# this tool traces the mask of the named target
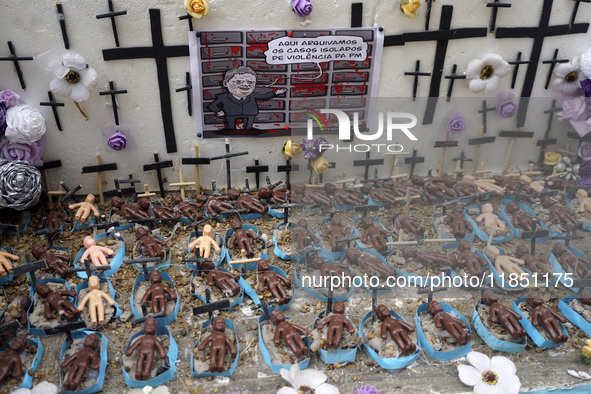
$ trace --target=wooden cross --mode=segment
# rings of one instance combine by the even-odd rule
[[[568,63],[570,59],[558,59],[558,54],[559,50],[560,49],[556,48],[552,59],[542,61],[543,64],[550,64],[550,67],[548,71],[545,85],[545,89],[547,90],[549,86],[553,76],[553,72],[556,65],[557,64],[564,63]]]
[[[424,157],[417,157],[417,150],[418,149],[414,148],[413,149],[412,157],[406,157],[405,160],[405,164],[410,164],[411,166],[409,177],[409,179],[413,176],[415,167],[415,165],[420,163],[424,163],[425,159]]]
[[[486,3],[487,7],[492,8],[491,16],[489,24],[489,29],[491,33],[495,31],[497,17],[498,9],[501,8],[508,8],[512,6],[512,4],[508,3],[501,3],[500,0],[493,0],[493,2],[491,3]]]
[[[51,91],[48,91],[49,102],[40,102],[40,106],[49,106],[53,109],[52,110],[56,124],[57,127],[59,131],[63,131],[62,128],[59,116],[57,111],[57,107],[62,107],[66,104],[65,103],[56,101]]]
[[[48,161],[44,160],[43,166],[38,169],[43,173],[43,175],[46,191],[47,192],[49,201],[52,201],[52,194],[49,194],[51,191],[49,179],[49,173],[48,173],[50,169],[58,168],[62,166],[61,160],[56,160]],[[64,190],[62,194],[60,191],[60,195],[62,195],[66,193]]]
[[[291,186],[290,175],[291,171],[298,171],[299,169],[299,165],[297,164],[291,164],[291,160],[286,158],[286,164],[277,166],[277,172],[285,172],[286,174],[286,188],[291,191]]]
[[[22,89],[26,91],[26,87],[22,71],[18,62],[21,61],[32,61],[34,57],[26,56],[17,56],[16,52],[13,45],[11,41],[7,42],[10,53],[10,55],[5,57],[0,57],[0,61],[9,61],[13,62],[15,72],[16,72]]]
[[[170,160],[160,162],[158,152],[154,152],[154,163],[144,165],[143,168],[144,172],[149,171],[156,171],[159,187],[161,197],[165,196],[164,184],[162,176],[162,169],[172,167],[174,163]]]
[[[183,173],[182,170],[178,170],[179,174],[179,182],[175,183],[169,183],[169,186],[175,187],[179,187],[182,199],[185,199],[185,188],[188,187],[195,186],[195,182],[185,182],[183,177]]]
[[[421,72],[420,69],[420,60],[416,61],[415,71],[407,72],[403,74],[409,76],[414,76],[413,89],[412,95],[413,99],[411,100],[415,101],[416,99],[418,87],[419,77],[424,76],[431,76],[431,73],[427,72]]]
[[[461,179],[462,175],[467,170],[464,170],[464,162],[468,162],[473,160],[472,159],[467,157],[465,154],[464,150],[462,150],[460,156],[460,157],[452,159],[456,162],[456,167],[454,171],[454,175]]]
[[[57,2],[56,4],[57,12],[57,18],[59,22],[65,49],[70,49],[69,39],[68,38],[65,20],[65,16],[61,2]]]
[[[191,77],[189,72],[186,72],[186,79],[185,77],[186,82],[185,86],[175,89],[175,92],[179,92],[186,91],[187,93],[188,112],[189,116],[192,116],[192,86]]]
[[[481,145],[486,144],[494,143],[496,138],[495,136],[484,137],[485,125],[481,125],[479,134],[478,138],[468,140],[468,145],[476,145],[474,155],[474,159],[473,175],[476,175],[478,171],[478,167],[481,149]]]
[[[254,160],[255,164],[254,166],[247,166],[246,169],[246,173],[254,173],[255,175],[256,189],[258,190],[260,187],[260,173],[268,172],[270,170],[269,169],[268,165],[260,165],[259,163],[259,159],[257,156]]]
[[[140,194],[137,195],[137,197],[141,198],[145,197],[149,198],[150,197],[156,196],[156,194],[151,192],[150,191],[148,185],[149,184],[144,184],[144,193]]]
[[[118,109],[117,108],[118,106],[116,98],[116,95],[121,94],[126,94],[128,90],[122,89],[124,90],[115,90],[115,86],[113,81],[109,81],[109,90],[103,92],[99,92],[99,95],[103,96],[104,95],[110,95],[111,97],[113,111],[114,115],[115,123],[117,125],[119,125]]]
[[[439,176],[443,176],[443,171],[445,160],[447,149],[448,148],[457,147],[458,145],[458,141],[456,140],[449,140],[449,131],[446,131],[446,135],[445,140],[441,141],[435,141],[434,146],[434,148],[442,148],[442,150],[439,168],[438,173]]]
[[[108,4],[109,12],[101,14],[96,15],[96,19],[110,18],[113,33],[116,47],[120,47],[119,42],[117,28],[116,24],[115,17],[124,15],[128,14],[126,10],[120,11],[115,12],[112,0],[108,0]]]
[[[403,152],[387,152],[382,155],[386,156],[390,156],[391,158],[390,166],[388,174],[388,177],[393,179],[397,179],[397,177],[404,177],[408,176],[406,174],[403,176],[399,176],[398,171],[398,167],[396,167],[396,175],[393,175],[394,173],[397,157],[398,155],[403,156],[409,155],[411,153],[402,151]],[[398,145],[398,141],[396,141],[394,145]]]
[[[96,165],[92,166],[87,166],[82,168],[82,174],[93,173],[97,173],[97,180],[99,193],[100,203],[102,205],[104,205],[103,187],[103,183],[102,172],[117,170],[117,163],[101,164],[100,154],[97,153],[95,156],[96,158]]]

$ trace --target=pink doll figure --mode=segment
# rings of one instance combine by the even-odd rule
[[[487,233],[494,228],[504,229],[506,227],[505,223],[498,218],[498,216],[493,213],[494,209],[490,203],[487,203],[482,206],[481,211],[482,212],[476,219],[477,222],[480,223],[484,220],[484,225],[486,229]]]
[[[108,265],[108,263],[105,255],[113,255],[114,251],[111,249],[97,245],[96,242],[92,236],[86,236],[83,241],[84,246],[86,249],[84,253],[80,259],[80,263],[84,263],[84,259],[85,260],[89,258],[95,266],[104,266]]]

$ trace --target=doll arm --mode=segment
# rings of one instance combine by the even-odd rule
[[[408,323],[404,321],[400,320],[397,322],[405,329],[410,332],[414,332],[415,330],[415,328]]]
[[[19,260],[19,256],[12,254],[11,254],[7,252],[2,252],[2,255],[5,257],[7,257],[15,261],[17,261]]]
[[[354,327],[348,319],[344,319],[344,323],[346,327],[351,335],[355,333],[355,329]]]
[[[88,249],[83,253],[83,254],[80,259],[80,263],[83,263],[88,257],[90,253]]]
[[[291,281],[287,278],[279,274],[277,274],[276,277],[282,282],[286,285],[291,285]]]
[[[100,359],[97,354],[93,352],[92,354],[91,352],[91,360],[92,362],[91,369],[96,370],[98,370],[100,367]]]
[[[246,233],[251,237],[256,240],[258,240],[260,238],[259,235],[254,232],[255,231],[250,230],[246,230]]]
[[[198,237],[188,245],[189,249],[193,249],[194,248],[198,245],[200,244],[201,240],[204,237]]]
[[[380,333],[382,339],[386,340],[388,337],[388,329],[389,325],[384,322],[381,324],[381,328]]]
[[[211,246],[213,246],[216,252],[220,252],[221,249],[217,243],[213,238],[210,238],[209,243],[210,241]]]
[[[262,292],[264,291],[265,284],[266,280],[266,278],[265,276],[261,276],[259,279],[259,291]]]
[[[508,255],[509,260],[520,265],[524,265],[525,264],[524,260],[518,259],[513,257],[509,257]]]
[[[435,315],[434,320],[435,326],[440,329],[442,328],[441,315],[440,313],[439,313]]]
[[[143,338],[139,338],[139,339],[132,343],[125,353],[126,356],[131,356],[136,348],[141,344]]]
[[[227,337],[226,336],[225,341],[226,345],[230,348],[230,351],[233,356],[236,356],[237,352],[237,349],[233,342]]]
[[[507,309],[513,316],[515,319],[520,320],[522,319],[522,315],[521,315],[517,312],[513,310],[509,309]]]
[[[154,342],[157,349],[159,353],[160,358],[162,359],[166,359],[167,357],[167,353],[163,346],[161,342],[156,338],[155,342]]]
[[[44,305],[44,314],[46,319],[49,320],[51,317],[51,307],[49,303],[47,302],[45,302]]]
[[[206,338],[198,345],[198,349],[201,351],[203,351],[212,340],[212,335],[211,335]]]
[[[90,291],[82,300],[78,305],[76,309],[79,311],[83,311],[85,306],[88,301],[90,297]]]
[[[279,327],[275,330],[274,337],[273,341],[275,345],[279,345],[279,344],[281,341],[281,337],[283,332],[283,328],[279,328]]]
[[[171,300],[176,300],[177,298],[177,294],[171,289],[167,286],[164,286],[163,289],[165,293],[169,296]]]
[[[74,203],[76,204],[71,204],[67,207],[70,209],[74,209],[79,207],[83,204],[81,203]]]
[[[60,368],[64,369],[65,368],[69,365],[78,357],[78,353],[74,353],[74,354],[69,357],[69,358],[65,360],[60,364]]]
[[[329,322],[330,318],[328,317],[326,317],[319,322],[316,327],[319,329],[321,329]]]
[[[557,319],[562,323],[566,323],[567,321],[567,319],[560,313],[553,311],[550,312],[554,315],[554,317]]]
[[[302,335],[306,336],[308,334],[308,330],[307,329],[300,326],[292,323],[292,326],[294,329],[295,330]]]
[[[115,304],[115,301],[107,294],[103,292],[100,293],[102,294],[100,294],[103,299],[106,300],[109,305],[112,306]]]
[[[476,219],[476,220],[478,223],[482,222],[482,221],[484,218],[484,214],[479,215]]]
[[[90,208],[95,216],[98,217],[100,216],[100,213],[97,207],[96,207],[92,204],[91,203]]]
[[[75,298],[77,295],[76,291],[68,290],[61,290],[63,291],[58,291],[58,294],[63,297],[64,296]]]
[[[114,251],[110,249],[105,247],[99,246],[100,250],[104,253],[108,255],[110,255],[114,254]]]
[[[534,326],[538,326],[538,320],[540,313],[539,309],[537,307],[533,312],[531,318],[531,322],[533,325]]]
[[[149,299],[152,293],[151,287],[150,289],[148,289],[142,298],[140,302],[140,304],[146,304]]]
[[[233,233],[228,241],[228,247],[233,248],[235,244],[235,237],[236,239],[235,234],[237,233]]]

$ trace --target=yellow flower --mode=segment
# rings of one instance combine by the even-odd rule
[[[209,0],[184,0],[184,5],[186,8],[189,15],[196,19],[199,19],[204,16],[208,14],[210,9],[209,4]]]
[[[302,150],[301,146],[297,143],[296,143],[291,140],[287,140],[285,143],[282,151],[285,155],[288,160],[292,158],[298,158],[302,152]]]
[[[329,164],[324,156],[319,156],[317,159],[310,161],[310,164],[316,173],[321,174],[327,172],[329,168]]]
[[[587,358],[591,359],[591,339],[587,339],[586,342],[586,346],[583,346],[582,351],[582,355]]]
[[[417,0],[401,0],[400,4],[400,8],[403,13],[409,18],[413,18],[416,16],[416,12],[420,6],[422,4]]]
[[[545,152],[544,157],[544,164],[549,165],[555,165],[562,161],[562,157],[559,153],[553,152]]]

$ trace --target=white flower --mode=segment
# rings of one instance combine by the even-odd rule
[[[587,79],[591,79],[591,46],[586,52],[581,55],[580,63],[581,71]]]
[[[466,76],[470,81],[469,86],[470,90],[476,93],[485,90],[486,93],[490,93],[497,89],[501,77],[507,76],[510,72],[510,65],[499,54],[487,54],[481,59],[475,59],[470,62],[467,67]]]
[[[11,393],[13,394],[56,394],[59,392],[58,388],[55,384],[47,382],[48,381],[43,381],[37,385],[31,390],[25,388],[21,388],[16,390]]]
[[[70,97],[76,102],[81,102],[87,100],[90,95],[90,89],[94,86],[97,76],[96,71],[88,66],[82,56],[72,52],[68,52],[63,57],[61,63],[55,63],[49,67],[49,72],[52,79],[50,83],[50,88],[52,92],[61,97]]]
[[[553,81],[552,86],[553,90],[560,92],[566,95],[573,96],[578,94],[581,90],[579,81],[584,79],[584,78],[581,72],[580,62],[580,58],[577,56],[567,63],[560,64],[553,70],[557,78]]]
[[[518,393],[521,385],[519,379],[516,375],[516,368],[514,363],[506,357],[500,356],[496,356],[491,359],[482,353],[476,352],[469,352],[467,358],[471,365],[458,365],[459,379],[465,384],[473,387],[474,392],[478,394],[488,394],[486,393],[503,394]]]
[[[301,372],[298,363],[291,366],[289,371],[281,368],[280,373],[283,379],[290,383],[292,387],[284,387],[279,390],[277,394],[339,394],[338,388],[330,384],[326,383],[327,377],[323,372],[311,369],[307,369]]]
[[[30,144],[40,139],[45,134],[46,130],[45,120],[41,113],[35,108],[25,104],[20,104],[8,109],[6,113],[6,128],[5,135],[11,142],[18,143]]]

